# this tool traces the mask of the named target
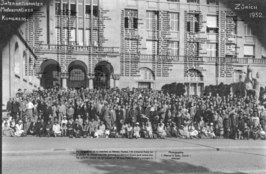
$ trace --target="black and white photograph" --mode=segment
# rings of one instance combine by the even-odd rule
[[[266,0],[0,0],[0,41],[2,116],[1,173],[6,174],[157,174],[206,174],[266,174]]]

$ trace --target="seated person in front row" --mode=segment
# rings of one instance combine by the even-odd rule
[[[68,121],[66,120],[66,116],[64,116],[61,122],[61,123],[60,127],[61,125],[62,136],[65,137],[67,136],[67,125]]]
[[[89,124],[88,120],[85,120],[83,123],[82,127],[82,131],[83,137],[84,138],[88,137],[89,128]]]
[[[55,137],[63,135],[62,134],[60,125],[56,119],[53,126],[53,132]]]
[[[139,123],[137,122],[134,127],[133,132],[134,130],[133,137],[136,138],[140,138],[140,130]]]
[[[105,124],[104,126],[103,121],[100,121],[100,125],[99,125],[97,130],[96,131],[94,135],[95,138],[99,138],[100,136],[100,138],[105,136]]]
[[[126,134],[127,124],[122,123],[121,130],[120,129],[120,134],[122,137],[122,138],[126,137]]]
[[[158,125],[157,131],[158,137],[164,139],[166,137],[166,133],[164,127],[164,125],[161,121]]]
[[[53,125],[51,121],[49,120],[47,124],[46,125],[46,136],[51,137],[53,134]]]
[[[15,136],[19,136],[18,137],[26,135],[25,134],[23,128],[23,124],[22,120],[19,120],[18,124],[16,124],[16,129]]]
[[[82,126],[81,126],[79,121],[77,119],[73,129],[74,131],[74,135],[76,138],[80,138],[82,134]]]
[[[72,118],[68,121],[67,126],[67,131],[69,138],[73,138],[74,131],[73,126],[74,128],[73,118]]]
[[[2,129],[2,136],[5,137],[13,137],[14,135],[14,130],[11,128],[10,127],[7,122],[5,122]]]

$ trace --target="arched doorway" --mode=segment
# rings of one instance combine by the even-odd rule
[[[61,69],[59,63],[57,61],[50,59],[49,60],[45,60],[41,65],[41,70],[40,74],[42,75],[41,80],[41,85],[44,89],[51,88],[56,86],[60,87],[61,85],[61,80],[60,75]]]
[[[204,79],[202,74],[199,70],[192,68],[187,71],[185,79],[185,86],[187,95],[193,96],[198,95],[196,96],[201,96],[204,88]]]
[[[77,60],[70,63],[68,69],[69,76],[68,83],[68,88],[86,88],[87,84],[87,67],[85,63],[81,61]]]
[[[137,80],[138,80],[138,88],[145,88],[149,89],[153,87],[154,79],[155,81],[155,76],[152,70],[148,68],[144,67],[143,67],[139,69],[139,76]]]
[[[110,63],[106,61],[101,61],[103,62],[99,62],[97,65],[96,64],[95,71],[94,88],[99,89],[106,89],[110,88],[110,82],[111,76],[113,73],[114,72],[113,67]]]

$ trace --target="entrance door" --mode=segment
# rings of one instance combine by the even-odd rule
[[[95,71],[94,88],[99,89],[107,89],[111,87],[110,84],[111,75],[112,75],[114,71],[112,66],[109,62],[103,61],[101,62],[100,62],[96,65],[95,70]]]
[[[81,61],[77,60],[70,63],[68,71],[69,71],[68,88],[86,88],[87,84],[87,77],[86,73],[87,71],[87,67],[85,63]]]
[[[151,83],[149,82],[139,82],[138,84],[138,88],[143,88],[150,89],[151,87]]]
[[[61,67],[60,69],[59,63],[54,60],[47,60],[43,62],[41,66],[42,71],[41,72],[42,76],[41,81],[41,86],[45,89],[51,88],[57,86],[61,86],[61,82],[60,77]]]

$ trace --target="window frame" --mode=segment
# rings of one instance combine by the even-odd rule
[[[159,18],[158,20],[159,16],[159,12],[157,11],[147,10],[146,13],[146,19],[145,17],[146,23],[146,30],[158,31],[159,30],[159,26],[158,24]],[[155,21],[156,26],[154,27],[152,26]],[[147,21],[149,21],[149,25],[147,25]],[[148,15],[148,16],[147,18],[147,14],[150,14],[152,15]]]
[[[179,13],[177,12],[168,12],[169,16],[169,20],[170,30],[172,32],[179,32]],[[176,15],[176,19],[175,17],[174,18],[173,20],[172,15],[175,16],[175,14]],[[174,26],[175,27],[172,27],[172,23]],[[173,28],[175,29],[172,29]]]
[[[249,44],[245,44],[244,47],[244,57],[247,58],[255,58],[255,45]],[[249,47],[247,46],[253,47],[253,55],[246,55],[245,52],[245,47]]]
[[[179,41],[177,41],[169,40],[168,43],[168,55],[171,56],[179,56]],[[176,48],[175,46],[176,43]],[[177,54],[172,54],[175,53]]]

